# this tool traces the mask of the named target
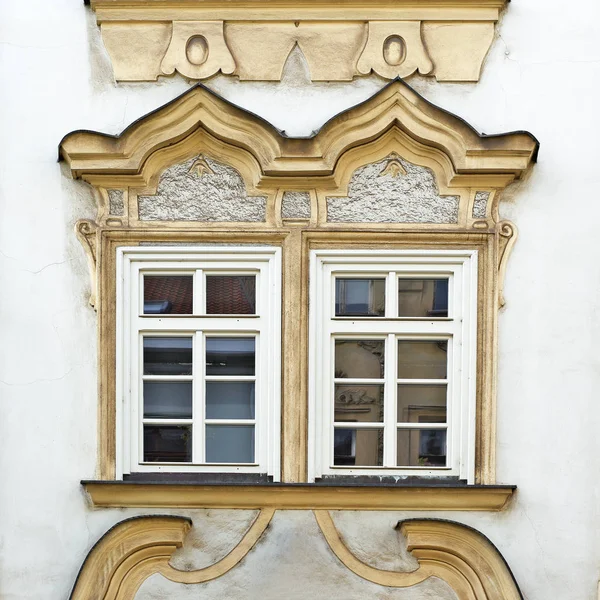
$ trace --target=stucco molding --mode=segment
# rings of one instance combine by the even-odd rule
[[[503,188],[523,173],[535,158],[538,141],[525,131],[499,135],[480,135],[462,119],[429,103],[401,80],[396,80],[367,101],[333,118],[314,137],[295,139],[286,137],[262,119],[229,103],[199,84],[168,104],[137,121],[117,136],[78,130],[66,136],[60,144],[60,153],[70,166],[73,176],[105,188],[136,187],[155,187],[159,175],[167,166],[198,154],[198,145],[209,145],[214,154],[227,152],[230,164],[237,168],[250,186],[268,190],[283,187],[292,190],[318,188],[336,191],[350,180],[348,170],[360,165],[350,159],[359,152],[363,164],[369,161],[370,142],[382,139],[403,147],[396,151],[408,161],[434,169],[441,186],[455,188],[479,184],[481,189]],[[387,148],[386,155],[395,150]]]
[[[169,562],[175,550],[182,547],[192,523],[188,518],[175,516],[157,516],[137,517],[120,522],[107,532],[90,551],[83,564],[70,596],[70,600],[133,600],[142,583],[150,576],[159,574],[174,582],[188,584],[199,584],[218,578],[237,566],[263,536],[276,510],[263,508],[258,514],[241,540],[224,558],[210,566],[198,570],[184,571],[172,567]],[[430,577],[439,577],[450,586],[461,600],[522,600],[522,595],[505,561],[495,546],[484,536],[475,530],[458,523],[438,520],[410,520],[399,523],[400,533],[406,537],[408,549],[418,561],[419,567],[413,572],[398,572],[379,569],[362,562],[346,546],[328,511],[314,510],[314,515],[325,540],[333,554],[350,570],[364,579],[385,587],[406,588],[419,584]]]
[[[407,539],[407,548],[419,563],[418,569],[412,572],[395,572],[375,568],[361,561],[348,549],[337,530],[329,512],[316,510],[314,513],[318,524],[331,550],[346,567],[364,579],[383,586],[403,588],[413,586],[434,575],[447,582],[461,600],[522,600],[522,595],[508,566],[494,545],[484,536],[475,530],[455,522],[436,520],[407,520],[398,524],[401,532]]]
[[[373,71],[386,78],[407,77],[416,72],[434,77],[439,81],[477,82],[479,78],[483,62],[494,38],[495,23],[508,0],[383,0],[375,5],[363,0],[346,0],[343,4],[332,0],[313,0],[309,2],[240,0],[184,0],[176,3],[153,0],[91,0],[91,6],[95,12],[117,81],[153,81],[177,71],[187,78],[201,80],[220,72],[237,76],[242,80],[278,81],[281,77],[284,65],[292,49],[297,45],[306,57],[312,81],[346,81]]]
[[[157,483],[150,484],[107,481],[84,481],[83,485],[94,507],[110,508],[125,507],[166,508],[220,508],[243,509],[266,508],[292,510],[318,509],[325,510],[437,510],[501,511],[506,507],[515,490],[514,486],[401,486],[371,486],[297,485],[289,486],[273,484],[269,485],[204,485]]]

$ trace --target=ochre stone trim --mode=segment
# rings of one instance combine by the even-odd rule
[[[206,568],[190,571],[181,571],[168,564],[176,549],[181,547],[192,523],[188,518],[174,516],[159,516],[137,517],[123,521],[107,532],[90,551],[83,564],[70,596],[70,600],[133,600],[142,583],[151,575],[160,574],[176,583],[199,584],[218,578],[238,565],[264,534],[274,514],[275,509],[265,509],[260,511],[251,526],[236,547],[220,561]],[[501,554],[487,538],[475,530],[455,522],[435,520],[410,520],[399,523],[400,532],[407,538],[408,549],[419,562],[419,568],[412,572],[395,572],[374,568],[359,560],[345,545],[328,511],[313,510],[319,527],[332,552],[349,569],[361,577],[376,584],[389,587],[404,588],[416,585],[433,576],[445,580],[461,600],[523,600],[518,586]]]
[[[367,101],[348,110],[329,121],[315,137],[294,139],[282,136],[275,128],[258,117],[231,104],[201,85],[196,86],[168,104],[137,121],[116,137],[94,132],[76,131],[64,137],[60,145],[60,154],[68,163],[74,177],[105,188],[139,187],[156,189],[160,173],[167,167],[197,155],[200,147],[208,148],[206,154],[230,164],[242,174],[251,195],[255,188],[273,191],[281,187],[291,190],[318,188],[343,193],[353,172],[357,167],[383,158],[394,151],[411,163],[431,168],[437,176],[441,194],[448,188],[479,186],[481,190],[503,188],[525,171],[535,159],[538,143],[532,135],[524,132],[490,136],[480,135],[460,118],[429,103],[402,81],[398,80],[391,83]],[[371,149],[370,142],[386,140],[390,146],[382,151],[377,144]]]
[[[243,80],[280,81],[285,62],[296,44],[305,55],[312,81],[345,81],[373,72],[387,78],[406,77],[418,71],[422,75],[435,76],[438,81],[478,81],[484,59],[494,38],[495,24],[508,0],[381,0],[375,4],[364,0],[346,0],[342,3],[331,0],[294,1],[220,0],[207,1],[183,0],[176,3],[157,0],[92,0],[91,5],[96,14],[117,81],[154,81],[177,71],[187,78],[201,80],[218,73],[233,74]]]
[[[404,588],[415,585],[432,576],[438,577],[450,585],[460,600],[523,600],[516,582],[505,561],[493,544],[484,536],[475,530],[458,523],[438,520],[410,520],[399,523],[400,531],[407,539],[407,548],[419,562],[419,568],[411,573],[382,570],[372,567],[361,561],[349,550],[342,540],[328,511],[315,510],[314,514],[321,530],[332,551],[345,566],[364,579],[383,586]]]
[[[217,508],[248,509],[265,508],[295,510],[317,509],[324,510],[455,510],[499,511],[505,508],[516,489],[512,486],[471,486],[465,487],[425,486],[407,486],[383,487],[371,486],[295,485],[244,485],[158,484],[128,483],[109,481],[84,481],[83,485],[95,507],[189,508]]]
[[[235,567],[247,554],[260,538],[269,524],[275,511],[267,509],[260,511],[239,544],[223,559],[208,567],[192,571],[180,571],[170,565],[169,560],[176,549],[182,547],[184,538],[191,526],[191,520],[183,517],[170,516],[150,517],[139,517],[123,521],[108,531],[92,549],[86,558],[71,594],[70,600],[132,600],[142,583],[151,575],[159,573],[173,581],[181,583],[202,583],[219,577]]]

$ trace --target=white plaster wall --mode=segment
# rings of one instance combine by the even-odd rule
[[[431,514],[470,524],[489,536],[509,562],[527,600],[593,600],[600,568],[599,453],[600,407],[600,265],[596,231],[600,215],[597,134],[599,130],[600,48],[597,42],[600,5],[596,0],[517,0],[508,7],[479,84],[440,84],[424,79],[411,79],[411,84],[433,102],[456,113],[487,133],[527,128],[541,140],[540,161],[528,178],[507,192],[502,211],[518,225],[520,235],[508,268],[506,287],[507,306],[501,313],[498,416],[498,480],[520,486],[514,506],[500,514]],[[89,288],[85,258],[72,231],[75,220],[95,214],[87,186],[67,179],[56,160],[58,143],[65,133],[80,127],[116,133],[137,118],[183,92],[190,84],[179,78],[151,84],[115,85],[90,12],[80,0],[1,0],[0,5],[0,455],[0,597],[5,600],[66,598],[87,550],[110,525],[139,511],[89,511],[77,482],[94,477],[96,442],[96,378],[95,313],[86,305]],[[383,84],[377,77],[344,84],[306,86],[299,75],[302,65],[294,64],[281,84],[244,84],[219,76],[207,84],[229,99],[257,113],[292,135],[307,135],[340,110],[367,98]],[[385,536],[391,523],[417,514],[355,514],[354,546],[366,555],[374,532]]]

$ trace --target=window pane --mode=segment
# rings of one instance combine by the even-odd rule
[[[255,337],[250,337],[246,338],[240,337],[206,337],[206,375],[254,375],[255,371]]]
[[[144,374],[151,375],[190,375],[192,372],[192,337],[144,337],[143,345],[144,347]]]
[[[377,279],[366,279],[336,278],[336,301],[335,312],[336,316],[385,316],[385,278]]]
[[[384,385],[354,385],[335,384],[335,421],[347,421],[349,420],[363,422],[383,422],[384,390]]]
[[[384,364],[385,344],[385,340],[335,340],[335,378],[359,378],[380,379],[384,377]]]
[[[447,385],[436,386],[426,385],[406,385],[398,384],[397,418],[398,422],[412,423],[431,422],[429,419],[434,417],[438,419],[434,422],[446,422]]]
[[[254,426],[236,426],[206,425],[206,462],[211,463],[254,463]]]
[[[398,316],[403,317],[448,317],[448,279],[410,279],[400,278],[398,281]]]
[[[397,434],[398,446],[397,458],[399,467],[412,467],[416,466],[423,467],[441,467],[446,466],[446,430],[404,429],[399,429]]]
[[[334,429],[334,466],[383,466],[383,429],[369,429],[341,428],[339,429]]]
[[[144,278],[144,314],[192,314],[193,310],[193,278],[191,275],[181,276],[164,276],[146,275]]]
[[[206,314],[256,314],[256,276],[230,276],[212,275],[206,277]]]
[[[255,386],[254,382],[206,382],[206,419],[253,419],[255,414]]]
[[[403,379],[445,379],[447,376],[447,356],[448,342],[439,340],[437,341],[426,341],[400,340],[398,343],[398,378]]]
[[[144,391],[144,418],[192,418],[192,381],[180,382],[167,382],[147,381],[143,383]]]
[[[144,461],[149,462],[192,462],[192,433],[191,426],[166,426],[144,425]]]

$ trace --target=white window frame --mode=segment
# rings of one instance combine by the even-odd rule
[[[150,247],[121,247],[117,249],[116,331],[116,472],[119,479],[125,474],[146,472],[265,473],[278,482],[280,475],[281,363],[281,248],[266,246],[192,246],[188,247],[154,246]],[[140,392],[143,371],[142,334],[159,335],[190,335],[194,338],[193,376],[198,384],[194,385],[193,401],[194,421],[192,444],[194,457],[203,455],[204,416],[201,409],[204,405],[204,361],[197,359],[204,353],[203,340],[206,335],[243,336],[247,334],[256,337],[255,450],[255,462],[251,464],[163,463],[144,463],[142,451],[142,396]],[[205,271],[217,274],[256,274],[256,315],[204,315],[202,303]],[[194,316],[178,315],[143,315],[142,278],[144,273],[159,274],[194,274]]]
[[[477,301],[477,250],[349,250],[312,250],[310,254],[309,367],[309,482],[327,475],[352,475],[456,477],[473,485],[475,474]],[[334,374],[334,336],[371,339],[377,338],[386,339],[384,430],[384,467],[333,466]],[[397,385],[395,359],[397,339],[428,339],[448,339],[447,467],[392,467],[396,459]],[[429,278],[449,277],[449,314],[448,318],[430,317],[425,318],[389,317],[397,308],[398,280],[401,276]],[[335,276],[386,277],[386,317],[335,317]]]

